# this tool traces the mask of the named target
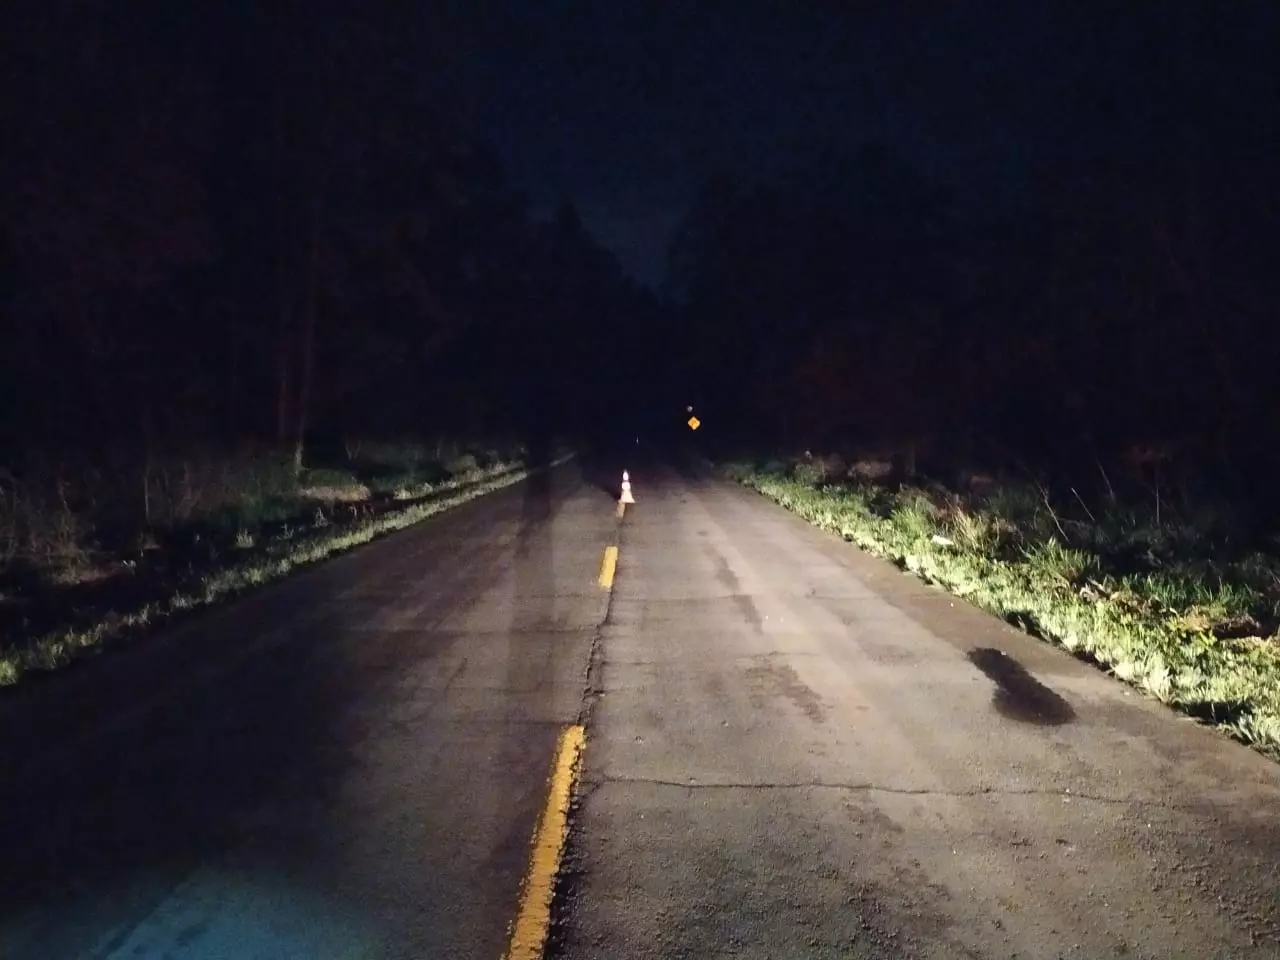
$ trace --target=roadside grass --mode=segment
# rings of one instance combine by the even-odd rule
[[[14,685],[27,670],[54,670],[118,637],[152,627],[176,613],[207,605],[448,509],[527,477],[522,448],[513,443],[482,450],[438,443],[434,449],[410,445],[366,445],[351,463],[294,472],[286,457],[268,453],[219,460],[212,456],[154,464],[134,473],[132,514],[111,498],[126,484],[102,471],[0,474],[0,684]]]
[[[722,463],[722,475],[754,489],[806,519],[1033,634],[1092,661],[1162,701],[1280,760],[1280,550],[1243,529],[1244,519],[1209,509],[1160,518],[1144,506],[1116,504],[1100,509],[1051,503],[1047,493],[1030,484],[1008,484],[977,494],[930,485],[898,485],[859,479],[853,469],[835,476],[808,463]]]

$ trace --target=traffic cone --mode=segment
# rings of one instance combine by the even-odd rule
[[[633,504],[636,502],[633,497],[631,489],[631,485],[628,472],[624,470],[622,479],[620,504]]]

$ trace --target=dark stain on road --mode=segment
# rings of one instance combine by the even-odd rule
[[[814,723],[823,723],[826,719],[826,706],[817,693],[800,679],[793,667],[785,663],[780,663],[769,657],[761,657],[745,672],[754,692],[785,696]]]
[[[763,620],[758,609],[750,597],[742,594],[735,594],[732,599],[742,616],[752,627],[757,634],[763,633]]]
[[[1067,701],[1050,689],[1037,681],[1019,662],[998,650],[990,648],[979,648],[968,653],[968,659],[996,684],[997,688],[993,698],[993,704],[997,712],[1009,719],[1044,726],[1055,726],[1070,723],[1075,719],[1075,711]]]
[[[708,547],[706,551],[708,556],[716,566],[716,579],[720,584],[731,592],[736,593],[740,591],[740,581],[729,565],[725,558],[712,548]]]
[[[740,581],[724,557],[712,547],[706,546],[705,553],[716,567],[716,579],[723,587],[731,592],[733,602],[743,617],[752,627],[756,633],[763,633],[763,619],[753,600],[741,591]]]

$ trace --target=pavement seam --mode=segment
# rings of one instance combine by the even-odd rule
[[[584,740],[584,729],[577,724],[564,729],[558,740],[555,761],[546,803],[535,832],[529,868],[522,887],[520,907],[510,933],[509,945],[503,960],[542,960],[551,928],[556,893],[569,832],[569,819]]]
[[[556,957],[563,954],[569,918],[570,905],[576,898],[576,889],[582,874],[580,851],[576,848],[578,837],[575,827],[578,811],[600,783],[586,781],[586,752],[591,736],[591,715],[603,689],[602,679],[604,630],[611,623],[616,593],[612,581],[607,591],[605,611],[601,621],[594,631],[589,649],[582,698],[575,724],[582,731],[575,776],[568,800],[565,823],[565,839],[562,853],[554,879],[550,910],[549,935],[544,947],[543,957]],[[621,504],[616,516],[611,545],[616,554],[620,554],[621,538],[625,514]]]
[[[599,625],[594,629],[585,672],[582,702],[575,722],[585,729],[588,741],[590,737],[589,721],[593,706],[599,698],[602,689],[601,678],[603,663],[603,648],[604,630],[612,621],[616,592],[613,587],[613,581],[616,577],[616,568],[608,590],[604,615]],[[616,519],[610,547],[614,550],[616,557],[620,558],[621,535],[623,526],[623,518],[620,514]]]
[[[1068,801],[1075,799],[1115,805],[1135,805],[1151,808],[1179,811],[1196,809],[1191,807],[1135,798],[1123,798],[1065,790],[1042,788],[1021,789],[988,787],[965,790],[951,790],[895,787],[868,783],[844,783],[824,781],[764,782],[684,782],[659,778],[627,777],[598,775],[591,778],[592,786],[615,783],[659,786],[692,790],[733,790],[756,791],[816,789],[924,797],[965,798],[985,796],[1032,797],[1058,797]]]

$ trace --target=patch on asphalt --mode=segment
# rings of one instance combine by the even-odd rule
[[[779,662],[771,656],[753,658],[753,665],[745,670],[751,693],[756,696],[773,697],[782,696],[789,700],[816,724],[825,722],[827,715],[826,706],[820,696],[801,680],[792,666]]]
[[[733,602],[742,617],[752,628],[755,633],[763,634],[763,618],[751,597],[743,593],[739,579],[733,572],[726,558],[711,546],[706,546],[703,551],[716,568],[716,580],[728,591]]]

